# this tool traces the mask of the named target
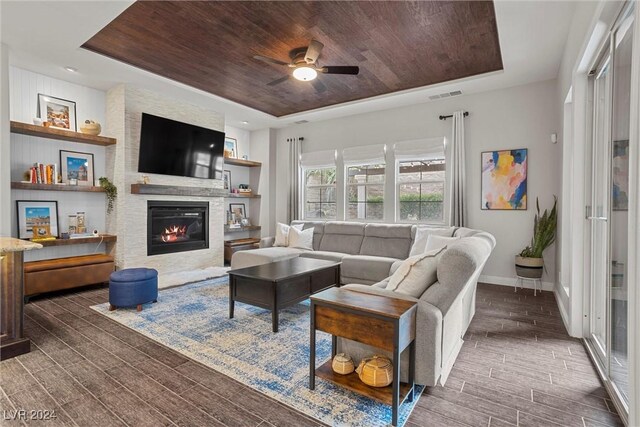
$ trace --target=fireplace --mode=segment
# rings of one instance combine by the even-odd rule
[[[204,249],[209,248],[208,214],[209,202],[184,202],[162,201],[148,201],[147,234],[147,255],[153,255]]]

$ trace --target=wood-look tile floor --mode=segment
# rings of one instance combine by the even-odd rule
[[[26,424],[7,420],[7,415],[18,409],[55,411],[56,418],[45,423],[55,425],[207,426],[212,425],[247,426],[315,426],[317,422],[243,385],[96,313],[89,306],[107,301],[108,289],[102,288],[76,292],[35,300],[25,307],[26,316],[25,333],[32,341],[32,352],[0,363],[0,416],[0,425]],[[428,388],[418,402],[406,426],[443,426],[558,425],[581,426],[622,425],[580,341],[570,338],[565,332],[553,295],[547,292],[535,298],[528,289],[514,293],[512,288],[479,285],[476,315],[467,334],[463,348],[445,387]]]

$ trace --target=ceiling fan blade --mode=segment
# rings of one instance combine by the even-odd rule
[[[325,66],[320,69],[321,72],[329,74],[338,74],[359,75],[359,66]]]
[[[313,64],[317,61],[324,46],[322,43],[316,40],[311,40],[309,45],[305,54],[305,62],[309,64]]]
[[[288,67],[289,63],[275,59],[259,55],[254,55],[253,58],[264,62],[271,63],[279,65],[284,65]]]
[[[316,79],[310,81],[317,93],[322,93],[326,91],[327,89],[325,85],[320,81]]]
[[[268,86],[274,86],[286,81],[290,79],[291,77],[291,75],[287,75],[283,77],[267,83]]]

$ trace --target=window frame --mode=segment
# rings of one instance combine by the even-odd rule
[[[338,183],[337,170],[337,165],[328,165],[326,166],[306,166],[302,167],[302,177],[303,181],[302,192],[302,210],[301,214],[303,220],[312,221],[316,221],[337,220],[338,214],[337,181]],[[336,195],[336,199],[334,203],[336,214],[334,217],[319,217],[311,218],[307,217],[307,212],[306,208],[307,202],[307,189],[323,189],[325,188],[333,188]],[[312,170],[325,170],[328,169],[335,169],[336,176],[333,184],[319,184],[308,186],[307,183],[307,171]],[[323,202],[321,202],[317,202],[322,206]],[[333,202],[324,202],[328,204]]]
[[[447,199],[447,192],[448,186],[447,182],[448,174],[446,153],[440,158],[429,158],[427,159],[418,157],[412,158],[396,158],[395,163],[395,195],[394,199],[395,207],[395,223],[435,225],[447,225],[447,211],[446,207]],[[400,201],[401,193],[400,189],[402,185],[411,184],[443,183],[443,189],[442,211],[443,215],[442,220],[438,221],[415,220],[415,221],[403,219],[401,217],[401,203]],[[402,182],[400,180],[400,164],[408,162],[423,162],[436,161],[441,159],[444,163],[444,178],[440,180],[429,179],[425,180],[406,181]]]
[[[373,222],[379,222],[377,223],[385,222],[386,218],[385,206],[387,201],[387,193],[386,189],[387,181],[386,177],[387,171],[387,162],[374,162],[350,163],[344,165],[344,221],[360,222],[364,222],[368,223]],[[363,203],[365,204],[365,218],[348,218],[349,200],[349,186],[365,186],[365,195],[367,186],[381,186],[383,190],[383,198],[381,203],[383,215],[381,219],[371,219],[366,217],[366,199]],[[376,165],[384,165],[383,182],[381,183],[369,183],[367,182],[359,184],[350,184],[349,181],[348,168],[359,168],[372,166]]]

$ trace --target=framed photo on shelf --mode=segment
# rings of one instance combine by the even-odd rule
[[[224,150],[224,157],[227,158],[238,158],[237,144],[237,140],[233,138],[227,137],[225,137]]]
[[[50,123],[50,127],[67,130],[77,131],[76,116],[76,104],[75,102],[42,94],[38,94],[38,106],[39,118]]]
[[[94,186],[94,158],[92,153],[86,153],[60,150],[60,158],[62,182],[69,185],[71,183],[76,182],[78,186]]]
[[[231,171],[229,170],[224,170],[223,176],[224,188],[226,190],[231,190]]]
[[[230,203],[229,207],[230,211],[233,215],[238,217],[240,219],[246,218],[246,207],[244,203]]]
[[[16,200],[17,210],[18,239],[31,239],[38,236],[39,234],[48,232],[50,236],[58,237],[58,216],[57,201]],[[34,235],[34,231],[38,234]]]

